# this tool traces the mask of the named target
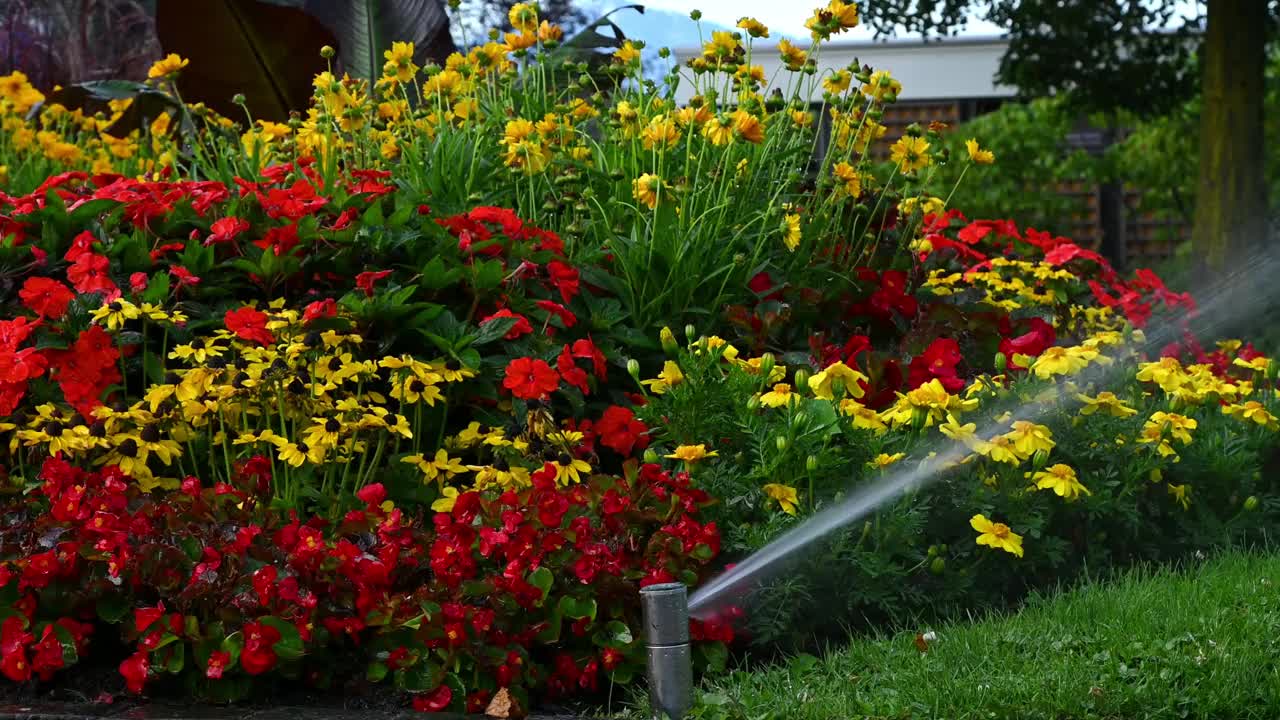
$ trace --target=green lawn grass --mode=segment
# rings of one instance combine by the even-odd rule
[[[848,718],[1049,718],[1056,720],[1080,718],[1280,718],[1280,555],[1249,555],[1232,553],[1182,571],[1136,571],[1113,582],[1090,585],[1068,592],[1035,598],[1017,614],[918,630],[937,633],[925,653],[919,650],[915,631],[857,641],[820,659],[805,655],[752,672],[737,671],[705,683],[694,717],[754,720],[790,720]]]

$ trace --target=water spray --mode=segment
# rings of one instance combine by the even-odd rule
[[[648,586],[641,589],[645,641],[647,649],[647,671],[653,719],[682,720],[692,706],[692,663],[689,630],[689,611],[686,585],[680,583],[667,583]]]
[[[698,588],[689,602],[688,611],[696,618],[713,617],[723,608],[739,600],[762,582],[777,573],[801,555],[800,551],[833,532],[865,517],[908,493],[921,489],[941,477],[940,469],[958,462],[970,452],[958,443],[933,443],[920,451],[934,450],[936,454],[928,464],[904,465],[880,479],[853,491],[779,537],[749,557]],[[1280,274],[1280,258],[1262,251],[1239,263],[1234,272],[1226,273],[1196,294],[1203,299],[1189,318],[1202,330],[1222,327],[1251,310],[1259,310],[1280,292],[1280,285],[1272,280]],[[1183,326],[1171,324],[1147,332],[1145,340],[1131,349],[1138,351],[1158,351],[1163,345],[1181,338]],[[1007,404],[988,410],[993,417],[1001,411],[1008,411],[1010,419],[1030,420],[1041,414],[1048,402],[1034,401],[1015,408]],[[1077,374],[1072,380],[1082,385],[1092,382],[1105,382],[1113,371],[1105,365],[1094,365]],[[1005,423],[990,421],[979,425],[979,436],[988,436]]]

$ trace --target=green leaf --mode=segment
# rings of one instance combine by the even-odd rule
[[[449,21],[442,0],[303,0],[302,6],[334,35],[342,64],[352,76],[375,82],[381,75],[384,62],[383,53],[391,47],[392,41],[409,41],[415,44],[414,62],[421,66],[431,59],[442,61],[456,49],[449,31]]]
[[[99,618],[108,623],[114,624],[119,623],[128,615],[131,606],[127,598],[119,594],[105,594],[96,601],[96,611]]]
[[[305,654],[305,648],[298,630],[293,624],[277,617],[269,616],[261,619],[262,623],[279,631],[282,638],[273,645],[274,652],[283,660],[297,660]]]
[[[177,53],[190,61],[178,77],[178,88],[187,102],[201,101],[227,117],[242,118],[245,112],[230,101],[238,93],[245,95],[246,104],[255,119],[286,120],[290,110],[304,110],[310,101],[313,77],[328,67],[319,50],[326,44],[336,45],[335,35],[297,3],[250,0],[156,0],[156,32],[165,53]]]
[[[69,630],[61,625],[53,624],[52,626],[54,634],[62,648],[63,658],[64,665],[70,666],[78,661],[78,654],[74,638]]]
[[[503,338],[518,321],[518,318],[506,317],[501,317],[488,320],[480,324],[479,331],[474,337],[471,345],[483,345]]]
[[[615,620],[607,623],[604,628],[606,643],[609,647],[621,648],[632,644],[635,639],[629,627],[625,623]]]
[[[554,575],[547,567],[543,566],[531,573],[527,581],[532,585],[543,591],[542,602],[546,599],[554,581]]]
[[[144,292],[142,298],[145,302],[159,303],[167,298],[170,286],[170,275],[166,272],[159,272],[152,276],[145,291]]]
[[[559,601],[558,608],[564,617],[576,620],[583,619],[595,620],[597,607],[595,600],[590,598],[576,599],[570,596],[565,596]]]
[[[371,662],[367,668],[366,673],[366,678],[371,682],[377,683],[382,681],[387,675],[389,670],[387,664],[380,662]]]

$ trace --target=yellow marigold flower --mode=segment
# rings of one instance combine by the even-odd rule
[[[769,35],[769,28],[754,18],[744,17],[737,22],[737,27],[746,31],[752,38],[767,38]]]
[[[844,416],[853,418],[853,424],[855,428],[869,430],[880,436],[888,431],[888,426],[876,411],[863,405],[850,397],[840,401],[838,406],[839,410]]]
[[[741,48],[741,44],[731,31],[713,31],[711,40],[704,45],[703,56],[707,61],[716,61],[734,56]]]
[[[778,383],[773,386],[772,390],[762,394],[759,399],[762,405],[773,408],[781,407],[793,404],[800,401],[800,396],[792,392],[792,388],[790,384],[784,383]]]
[[[1154,382],[1167,392],[1171,392],[1177,389],[1182,383],[1185,376],[1185,372],[1179,361],[1172,357],[1163,357],[1159,361],[1139,364],[1136,376],[1137,380],[1145,382]]]
[[[1047,427],[1023,420],[1012,422],[1012,430],[1004,435],[1012,444],[1015,451],[1024,458],[1028,458],[1040,451],[1049,452],[1056,444],[1052,437],[1052,431]]]
[[[1188,510],[1191,503],[1191,485],[1187,484],[1174,485],[1170,483],[1167,487],[1169,494],[1183,507],[1184,511]]]
[[[661,149],[675,146],[681,137],[681,133],[674,120],[666,115],[659,114],[653,117],[641,133],[642,144],[646,150]]]
[[[834,95],[838,95],[844,92],[850,87],[852,79],[852,74],[847,70],[838,70],[822,80],[822,86],[824,90]]]
[[[641,55],[640,49],[631,41],[627,39],[620,48],[614,52],[613,57],[623,64],[630,64],[640,59]]]
[[[956,441],[964,443],[967,445],[972,445],[976,439],[976,423],[970,423],[961,424],[953,414],[948,413],[946,422],[939,424],[938,429],[944,435]]]
[[[1051,466],[1042,471],[1035,473],[1032,478],[1036,483],[1037,489],[1051,489],[1059,496],[1069,501],[1075,500],[1080,494],[1090,495],[1092,493],[1078,480],[1075,470],[1068,465],[1059,463]]]
[[[907,455],[902,452],[891,454],[881,453],[867,463],[868,467],[876,468],[882,470],[898,462]]]
[[[1233,361],[1233,365],[1264,373],[1268,371],[1271,363],[1270,359],[1264,356],[1260,356],[1247,360],[1241,358],[1237,358]]]
[[[972,138],[965,143],[970,160],[976,164],[988,165],[994,163],[995,157],[992,151],[980,148],[978,141]]]
[[[649,386],[650,391],[657,395],[663,394],[672,387],[678,385],[683,382],[685,378],[678,364],[674,361],[669,360],[664,362],[663,369],[655,379],[643,381],[643,385]]]
[[[686,463],[692,464],[708,458],[719,456],[716,451],[707,451],[704,444],[698,444],[696,445],[682,445],[677,447],[672,454],[666,455],[665,458],[680,460]]]
[[[800,216],[797,214],[788,214],[784,216],[782,224],[783,236],[783,243],[790,251],[794,252],[798,247],[802,238]]]
[[[862,190],[860,173],[848,162],[841,162],[834,165],[832,169],[832,175],[840,183],[838,189],[840,193],[846,196],[856,198],[861,195]]]
[[[513,28],[523,33],[536,33],[539,26],[539,20],[536,5],[522,2],[512,6],[508,13],[508,20]]]
[[[432,503],[431,508],[434,512],[441,513],[446,513],[451,512],[460,494],[459,490],[451,486],[447,486],[442,489],[440,497]]]
[[[759,118],[744,110],[739,109],[732,113],[732,127],[735,134],[739,137],[754,144],[758,144],[764,141],[764,128]]]
[[[993,461],[1016,466],[1021,462],[1022,458],[1015,448],[1011,439],[1005,435],[1000,435],[987,440],[976,440],[971,443],[971,449],[978,454],[989,458]]]
[[[783,37],[778,44],[778,48],[782,61],[788,70],[793,71],[798,71],[802,69],[808,58],[807,52],[798,48],[787,39]]]
[[[861,384],[869,379],[856,369],[851,368],[841,361],[837,361],[809,378],[809,388],[817,398],[827,400],[835,400],[837,389],[841,395],[856,398],[862,398],[866,392]]]
[[[932,159],[928,152],[930,145],[928,141],[921,137],[904,136],[896,141],[890,148],[890,155],[893,162],[897,164],[899,171],[905,174],[914,172],[928,166]]]
[[[797,514],[798,495],[796,489],[790,486],[774,483],[763,485],[762,490],[767,496],[778,503],[783,512],[793,516]]]
[[[1039,379],[1047,379],[1057,375],[1063,375],[1074,374],[1088,365],[1088,361],[1081,357],[1067,352],[1067,349],[1060,346],[1054,346],[1048,348],[1037,357],[1031,365],[1030,369]]]
[[[877,70],[870,75],[868,82],[863,84],[859,90],[866,96],[878,100],[883,100],[888,96],[896,97],[902,93],[902,86],[900,82],[892,77],[887,70]]]
[[[1259,401],[1248,401],[1242,404],[1222,406],[1222,413],[1247,422],[1252,422],[1272,430],[1278,429],[1277,418],[1272,414]]]
[[[633,181],[633,196],[637,201],[651,209],[655,209],[659,201],[659,194],[662,187],[662,181],[657,175],[645,173]]]
[[[182,58],[177,53],[170,53],[164,58],[155,62],[148,70],[148,79],[166,78],[177,73],[189,64],[189,60]]]
[[[1186,444],[1191,443],[1192,439],[1190,432],[1198,427],[1197,420],[1178,414],[1158,411],[1148,420],[1148,424],[1155,425],[1163,430],[1167,429],[1172,438]]]
[[[536,33],[518,33],[508,32],[503,34],[503,40],[512,53],[527,49],[535,45],[538,41],[538,37]]]
[[[548,43],[559,42],[563,37],[563,30],[559,25],[553,24],[543,20],[540,24],[538,30],[538,39],[544,43]]]
[[[1004,523],[994,523],[981,514],[972,517],[970,521],[971,527],[980,534],[976,540],[976,544],[1006,551],[1020,558],[1023,557],[1022,536],[1015,533]]]
[[[1077,394],[1076,398],[1085,404],[1079,410],[1079,415],[1088,416],[1098,412],[1102,412],[1113,417],[1127,417],[1137,414],[1137,410],[1126,405],[1113,393],[1109,391],[1099,392],[1095,398],[1084,394]]]

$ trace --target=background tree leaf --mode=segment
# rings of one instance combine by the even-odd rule
[[[384,62],[383,52],[391,47],[392,41],[412,41],[415,45],[414,62],[422,66],[431,60],[442,61],[456,49],[449,28],[449,19],[441,0],[302,0],[302,7],[322,24],[335,37],[342,68],[353,76],[374,82],[380,76]]]
[[[238,119],[242,111],[230,101],[235,94],[243,94],[254,119],[285,120],[290,110],[304,110],[310,102],[313,77],[328,67],[319,50],[326,44],[339,45],[339,40],[319,19],[303,8],[301,0],[204,0],[157,0],[156,29],[165,53],[177,53],[191,62],[179,75],[178,90],[188,102],[201,101],[223,115]]]

